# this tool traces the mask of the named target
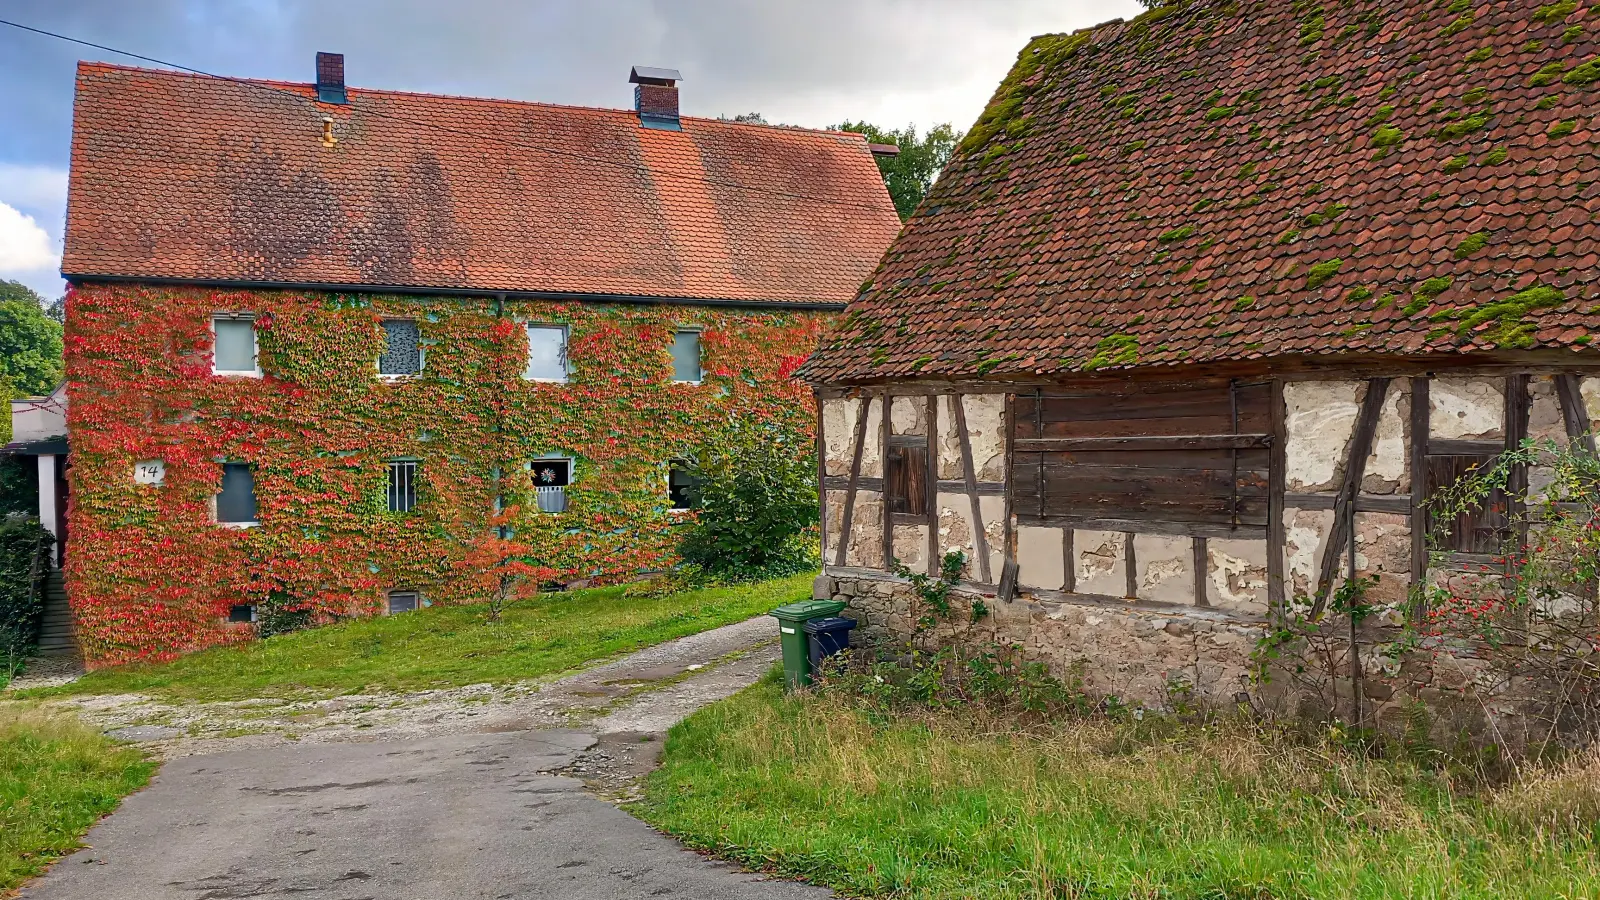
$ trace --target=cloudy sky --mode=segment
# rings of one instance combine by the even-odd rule
[[[631,64],[679,68],[684,76],[682,104],[685,114],[711,116],[760,111],[770,121],[817,127],[857,118],[890,127],[951,122],[963,130],[971,123],[1027,38],[1045,32],[1067,31],[1139,12],[1136,0],[447,0],[0,0],[0,17],[201,70],[236,76],[310,82],[317,49],[346,53],[347,81],[353,85],[625,108],[632,100],[626,77]],[[141,64],[113,54],[0,26],[0,224],[0,279],[18,279],[51,298],[62,291],[58,274],[67,185],[74,64],[79,58]]]

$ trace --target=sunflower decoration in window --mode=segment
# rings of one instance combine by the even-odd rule
[[[566,487],[571,483],[572,467],[572,459],[563,457],[546,457],[533,460],[528,464],[529,472],[539,510],[545,513],[560,513],[565,511],[567,507]]]

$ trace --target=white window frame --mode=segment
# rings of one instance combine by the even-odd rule
[[[545,455],[528,460],[524,465],[524,472],[534,493],[534,505],[538,510],[540,515],[560,515],[565,513],[571,499],[565,491],[574,483],[575,467],[575,458],[563,455]],[[541,488],[532,482],[532,471],[540,461],[555,461],[564,460],[568,466],[568,485]],[[545,511],[538,503],[538,496],[541,491],[550,492],[560,491],[562,498],[562,509],[558,511]]]
[[[418,368],[416,372],[404,374],[386,374],[381,372],[381,352],[374,360],[374,370],[379,381],[388,384],[406,381],[421,377],[426,367],[426,349],[422,342],[420,324],[416,318],[405,316],[381,316],[379,320],[379,327],[382,331],[382,323],[392,321],[406,321],[418,323]]]
[[[252,312],[214,312],[209,321],[209,329],[212,335],[212,374],[216,376],[250,378],[262,378],[263,373],[260,367],[259,341],[256,329],[256,315]],[[252,354],[253,368],[249,370],[224,370],[217,368],[216,351],[217,334],[216,324],[219,320],[228,321],[249,321],[251,328]]]
[[[221,494],[220,490],[210,495],[209,506],[213,523],[221,527],[242,530],[260,527],[260,502],[259,497],[255,498],[256,513],[257,519],[245,522],[224,522],[219,519],[218,501]],[[247,465],[251,464],[230,459],[225,459],[218,461],[218,466],[235,465]],[[255,481],[252,477],[252,492],[254,492]]]
[[[569,383],[572,372],[572,365],[570,355],[571,328],[569,324],[524,320],[522,324],[525,334],[534,329],[547,329],[558,330],[562,333],[560,356],[563,375],[559,378],[532,377],[527,373],[531,361],[531,341],[529,347],[529,351],[522,374],[523,380],[538,383]]]
[[[703,329],[697,326],[677,326],[674,331],[673,335],[675,343],[679,334],[693,334],[697,336],[696,344],[698,352],[698,357],[696,363],[698,376],[693,380],[679,379],[677,376],[675,359],[672,382],[676,384],[690,384],[697,385],[703,383],[705,374],[704,363]]]

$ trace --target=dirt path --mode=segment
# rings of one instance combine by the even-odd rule
[[[826,890],[762,879],[692,853],[594,795],[625,803],[635,797],[638,778],[656,764],[665,731],[683,716],[755,682],[779,656],[771,621],[763,617],[659,645],[550,682],[296,702],[254,701],[182,705],[137,695],[78,698],[58,703],[169,760],[153,783],[88,834],[87,848],[62,860],[21,894],[39,900],[194,898],[294,895],[310,897],[464,897],[650,898],[670,895],[735,900],[830,897]]]
[[[780,657],[772,623],[766,616],[663,643],[558,679],[505,685],[484,685],[400,694],[348,695],[330,699],[293,701],[266,699],[186,704],[138,694],[77,697],[55,702],[119,738],[135,742],[161,759],[313,743],[385,741],[470,733],[486,734],[543,729],[577,729],[594,736],[595,743],[575,759],[569,770],[601,795],[623,803],[636,797],[637,780],[659,761],[662,735],[676,721],[751,684]]]

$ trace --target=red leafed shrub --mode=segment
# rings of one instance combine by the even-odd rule
[[[464,560],[483,553],[497,501],[515,511],[508,523],[530,577],[614,581],[674,563],[676,517],[668,512],[667,460],[688,454],[735,418],[755,417],[811,435],[815,413],[808,388],[790,379],[798,351],[813,347],[828,318],[824,313],[509,301],[499,313],[488,300],[96,285],[76,288],[69,297],[66,336],[72,451],[68,582],[85,650],[92,664],[167,658],[196,648],[250,639],[251,629],[225,623],[230,606],[251,603],[304,612],[311,623],[376,612],[390,588],[421,589],[433,603],[487,601],[498,584],[463,575]],[[255,313],[261,379],[212,376],[210,317],[219,310]],[[520,321],[568,325],[572,376],[566,385],[525,381],[526,336]],[[236,530],[215,525],[212,509],[224,459],[252,464],[261,527]],[[375,378],[385,316],[416,320],[426,360],[423,375],[391,384]],[[575,464],[564,513],[540,514],[524,469],[528,460],[546,454],[570,455]],[[702,384],[672,383],[673,331],[685,324],[700,329],[706,376]],[[417,508],[392,514],[385,501],[386,459],[417,458]],[[165,461],[164,484],[135,485],[132,465],[144,459]]]

